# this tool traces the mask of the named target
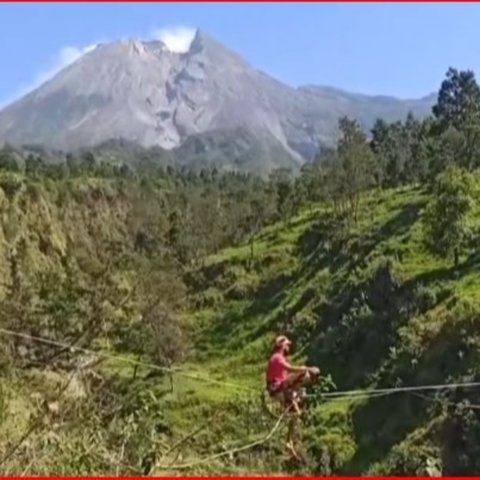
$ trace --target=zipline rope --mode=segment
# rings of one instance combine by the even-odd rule
[[[67,349],[73,352],[77,351],[86,354],[96,355],[103,358],[115,360],[164,372],[176,374],[183,377],[240,390],[252,392],[256,392],[257,389],[238,384],[218,380],[196,374],[188,373],[178,368],[163,367],[158,365],[129,358],[124,356],[111,354],[71,345],[62,342],[28,334],[7,329],[0,328],[0,334],[20,338]],[[356,390],[348,390],[332,392],[326,392],[321,394],[323,398],[335,400],[344,397],[379,396],[385,396],[405,392],[436,391],[444,389],[452,389],[480,387],[480,382],[465,382],[459,383],[411,386]],[[306,395],[311,397],[316,395]]]
[[[447,406],[460,407],[464,408],[468,410],[480,410],[480,404],[472,403],[470,402],[462,404],[461,402],[457,401],[457,402],[445,400],[446,399],[441,399],[442,404]],[[432,403],[435,403],[439,401],[437,398],[433,398],[416,392],[411,392],[411,394],[419,398]]]
[[[194,374],[184,372],[181,369],[175,368],[164,367],[154,364],[132,359],[124,356],[111,354],[71,345],[58,341],[6,329],[0,327],[0,334],[3,334],[62,348],[67,349],[73,352],[80,352],[86,354],[91,354],[108,359],[115,360],[131,364],[131,365],[142,366],[167,373],[174,373],[184,377],[196,380],[203,381],[207,383],[216,384],[247,391],[254,391],[254,389],[242,385],[225,382]]]
[[[446,389],[471,388],[480,386],[480,382],[465,382],[461,383],[440,384],[432,385],[409,386],[363,390],[352,390],[333,392],[327,392],[322,395],[326,398],[334,398],[346,396],[351,397],[362,396],[367,392],[372,395],[379,394],[383,394],[388,395],[397,393],[408,392],[431,391]]]
[[[110,354],[81,347],[71,345],[61,342],[16,331],[0,328],[0,334],[11,336],[49,345],[60,347],[75,352],[75,351],[110,359],[165,372],[173,373],[187,378],[246,391],[256,391],[253,388],[209,378],[184,372],[177,368],[162,367],[158,365],[131,359],[123,356]],[[339,391],[322,393],[323,398],[340,401],[350,398],[376,398],[404,392],[416,395],[425,400],[434,400],[416,392],[427,391],[437,391],[445,389],[471,388],[480,386],[480,382],[465,382],[458,383],[412,386],[372,389]],[[156,470],[177,470],[186,469],[209,462],[222,457],[245,451],[267,442],[279,428],[283,421],[287,412],[285,411],[280,417],[265,437],[242,446],[218,453],[190,462],[166,465],[162,464],[156,466]],[[0,461],[0,465],[4,464],[33,431],[38,427],[41,416],[19,441]],[[59,393],[58,397],[62,396],[76,372],[74,372]],[[470,408],[480,408],[480,405],[470,405]],[[310,397],[317,395],[306,395]]]

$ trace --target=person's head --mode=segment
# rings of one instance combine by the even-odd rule
[[[280,352],[286,355],[289,353],[292,342],[291,341],[287,336],[281,335],[276,338],[274,344],[274,351],[276,352]]]

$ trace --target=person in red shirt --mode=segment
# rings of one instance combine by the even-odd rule
[[[285,406],[293,408],[296,413],[301,413],[298,404],[295,400],[295,395],[299,389],[320,373],[319,369],[315,367],[298,366],[300,367],[293,366],[288,362],[286,358],[290,352],[292,343],[287,337],[282,335],[276,338],[274,344],[274,351],[268,362],[266,374],[267,390],[272,398],[280,399]]]
[[[297,460],[301,461],[301,458],[296,451],[294,443],[296,420],[301,413],[298,403],[298,390],[320,374],[320,370],[315,367],[300,366],[300,367],[293,366],[288,362],[286,358],[290,352],[292,343],[287,337],[282,335],[276,338],[274,344],[274,350],[268,362],[266,374],[267,390],[272,398],[279,400],[285,408],[293,409],[295,414],[289,423],[287,442],[286,446]]]

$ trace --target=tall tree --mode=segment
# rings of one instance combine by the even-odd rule
[[[473,204],[473,191],[471,174],[463,168],[451,164],[438,177],[435,183],[433,198],[427,207],[424,218],[425,236],[426,243],[432,252],[440,256],[447,258],[453,255],[455,267],[459,265],[459,258],[467,233],[467,216]]]
[[[377,158],[379,175],[377,175],[377,181],[383,185],[393,187],[403,184],[407,182],[411,182],[418,178],[422,169],[418,164],[420,161],[425,163],[425,159],[420,156],[421,152],[419,148],[422,139],[421,134],[421,124],[410,112],[405,122],[403,123],[399,121],[389,124],[381,119],[377,120],[372,130],[372,137],[371,146]]]
[[[376,120],[376,121],[371,131],[372,137],[370,144],[371,147],[376,156],[378,164],[377,181],[380,185],[385,182],[385,178],[390,150],[392,148],[390,140],[390,125],[384,120],[380,118]]]
[[[457,154],[457,158],[460,163],[468,168],[479,164],[479,148],[478,141],[480,137],[480,89],[473,72],[469,70],[461,71],[450,67],[439,91],[437,103],[433,108],[433,112],[438,124],[439,132],[443,133],[450,129],[454,129],[462,134],[463,140],[460,150]]]
[[[420,181],[425,181],[428,176],[428,168],[432,150],[432,137],[431,133],[432,127],[432,121],[431,117],[420,122],[412,117],[411,122],[408,116],[405,126],[409,142],[409,154],[405,166],[404,178],[406,182],[410,183]]]
[[[269,179],[275,193],[277,202],[277,209],[281,219],[286,218],[291,211],[293,206],[293,182],[291,173],[288,169],[282,168],[278,168],[271,172]]]
[[[361,192],[374,184],[375,159],[368,143],[366,135],[360,128],[357,121],[344,117],[339,120],[339,127],[341,134],[337,147],[338,153],[338,158],[342,171],[339,180],[343,179],[345,192],[354,219],[356,219],[358,211]]]
[[[0,150],[0,169],[5,170],[15,171],[18,170],[18,165],[15,156],[15,154],[7,149],[3,148],[5,149]]]

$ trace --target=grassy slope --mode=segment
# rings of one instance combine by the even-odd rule
[[[331,374],[339,389],[379,385],[430,383],[475,376],[478,368],[478,323],[448,314],[462,301],[469,301],[473,310],[480,301],[479,259],[475,252],[467,251],[458,274],[453,273],[449,262],[433,258],[424,250],[421,239],[420,213],[428,197],[422,191],[410,189],[376,192],[365,198],[359,222],[339,236],[325,205],[302,211],[291,220],[266,228],[255,238],[253,263],[249,243],[223,251],[207,259],[203,267],[190,275],[192,309],[187,312],[196,348],[184,370],[246,387],[245,391],[174,375],[172,392],[168,379],[144,381],[128,387],[153,392],[156,405],[171,429],[170,444],[205,422],[205,428],[181,448],[178,462],[201,459],[232,446],[239,446],[268,432],[274,423],[258,402],[263,388],[263,370],[273,336],[285,331],[296,339],[295,360],[318,364],[326,374]],[[293,469],[281,450],[284,428],[266,445],[230,458],[216,460],[187,469],[185,473],[243,474],[320,473],[388,472],[390,462],[407,453],[432,456],[441,441],[432,432],[443,416],[427,412],[425,400],[409,396],[368,400],[346,400],[324,403],[313,409],[309,425],[305,428],[303,445],[309,460],[305,469]],[[87,252],[94,249],[94,238],[123,235],[126,207],[105,185],[79,185],[75,196],[62,205],[55,190],[17,194],[14,207],[3,198],[3,248],[0,252],[0,266],[8,277],[8,253],[21,237],[26,238],[31,269],[60,266],[69,232],[75,232]],[[429,292],[427,306],[421,311],[395,316],[381,311],[345,320],[360,292],[372,293],[371,281],[385,257],[393,258],[397,284],[394,297],[404,301],[420,285]],[[35,410],[31,393],[48,391],[50,383],[15,384],[2,382],[2,399],[9,404],[0,435],[7,441],[20,436],[26,427],[25,413]],[[132,377],[132,367],[108,361],[103,367],[125,379]],[[472,225],[480,224],[479,211],[472,216]],[[463,351],[463,361],[458,360],[458,351]],[[175,473],[167,469],[155,473]],[[45,232],[42,244],[39,232]]]
[[[275,225],[261,232],[254,241],[254,260],[251,264],[251,246],[247,244],[225,250],[208,259],[200,275],[191,281],[202,290],[195,297],[195,307],[190,314],[196,318],[199,353],[196,364],[212,376],[262,390],[264,364],[274,335],[287,331],[297,340],[296,361],[308,360],[320,366],[325,374],[331,374],[339,389],[379,385],[440,382],[476,370],[472,356],[461,365],[444,359],[456,357],[458,339],[449,337],[447,324],[452,306],[468,300],[474,309],[480,301],[479,256],[468,251],[459,272],[453,273],[450,262],[434,258],[425,251],[422,241],[421,214],[428,197],[421,190],[409,188],[395,191],[375,192],[365,199],[359,222],[339,238],[335,238],[329,213],[324,207],[308,209],[286,222]],[[345,400],[325,403],[315,409],[312,423],[304,432],[304,446],[309,454],[308,472],[366,473],[401,468],[393,464],[405,438],[407,446],[421,440],[422,448],[414,447],[421,458],[416,468],[420,472],[438,439],[428,437],[431,428],[440,417],[427,415],[425,400],[404,395],[397,397],[355,401]],[[343,319],[360,291],[368,292],[375,273],[386,257],[393,259],[397,285],[395,294],[402,301],[411,297],[418,289],[435,298],[420,312],[414,311],[391,320],[384,312],[373,312],[365,326],[356,324],[352,331],[346,329]],[[192,387],[190,402],[196,397],[205,406],[239,394],[232,389],[198,385]],[[268,458],[264,457],[256,467],[244,465],[247,473],[268,472]],[[215,473],[228,472],[230,463],[215,466]],[[231,419],[231,427],[246,419],[241,415]],[[477,210],[471,220],[474,226],[480,217]],[[388,328],[376,322],[391,322]]]

